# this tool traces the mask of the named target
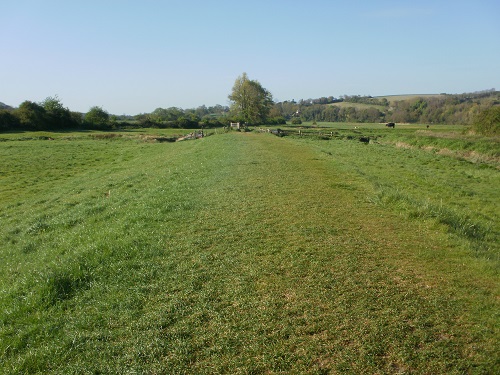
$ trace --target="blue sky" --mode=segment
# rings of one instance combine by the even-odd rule
[[[317,98],[322,96],[460,93],[500,87],[500,1],[442,1],[438,0],[400,1],[271,0],[229,1],[81,0],[0,0],[0,101],[15,107],[25,100],[38,101],[57,95],[65,106],[75,111],[85,112],[95,104],[114,114],[136,114],[171,107],[191,108],[203,105],[228,104],[228,96],[236,78],[244,72],[267,88],[277,100]]]

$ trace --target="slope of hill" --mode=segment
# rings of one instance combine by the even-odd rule
[[[2,102],[0,102],[0,111],[1,109],[5,109],[9,110],[14,108],[10,106],[5,104]]]
[[[332,106],[343,108],[352,107],[358,109],[356,110],[360,110],[372,108],[378,109],[379,111],[383,111],[387,108],[385,106],[379,105],[370,104],[362,103],[342,102],[338,102],[329,104],[327,105]]]
[[[500,105],[500,92],[493,89],[471,93],[455,94],[419,94],[391,95],[375,97],[369,96],[345,96],[336,101],[324,104],[321,99],[301,101],[292,106],[288,102],[286,106],[280,105],[281,115],[285,117],[296,116],[299,112],[302,121],[347,122],[385,122],[470,125],[479,112],[493,106]]]
[[[428,99],[431,98],[445,98],[447,94],[407,94],[403,95],[394,95],[378,96],[374,98],[381,99],[385,99],[391,104],[392,104],[397,101],[412,100],[420,98]]]

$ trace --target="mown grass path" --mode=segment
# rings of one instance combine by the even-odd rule
[[[282,139],[266,134],[236,134],[217,135],[199,141],[165,145],[129,146],[121,163],[109,163],[60,181],[61,195],[50,200],[52,209],[38,220],[43,230],[28,228],[26,241],[35,241],[36,246],[15,261],[30,263],[42,277],[32,279],[20,265],[18,271],[23,282],[5,281],[4,306],[12,305],[2,318],[2,353],[5,371],[72,373],[254,373],[494,373],[498,368],[498,279],[465,262],[469,259],[444,232],[424,222],[411,221],[370,201],[371,185],[357,174],[351,174],[331,155],[292,139]],[[69,193],[83,180],[97,192]],[[2,255],[8,261],[24,243],[22,239]],[[15,221],[20,234],[27,225]],[[32,285],[35,297],[26,292]],[[44,284],[38,292],[33,285]],[[19,302],[21,294],[28,302]]]

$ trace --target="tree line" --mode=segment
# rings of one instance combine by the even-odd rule
[[[162,128],[197,128],[203,125],[210,127],[227,125],[229,107],[218,105],[211,107],[201,106],[195,109],[183,109],[174,107],[166,108],[158,108],[150,113],[143,113],[133,116],[124,116],[111,115],[100,106],[93,106],[85,113],[71,111],[63,105],[59,97],[47,97],[44,101],[38,103],[27,100],[20,104],[18,108],[14,108],[4,105],[0,106],[0,131],[15,131],[32,130],[30,131],[83,129],[94,130],[109,130],[123,128],[155,127]]]
[[[87,113],[74,112],[65,107],[57,96],[47,98],[39,103],[26,100],[16,108],[0,105],[0,131],[23,130],[45,130],[86,129],[107,130],[130,127],[182,128],[216,127],[226,126],[231,122],[238,122],[250,125],[277,125],[284,124],[288,121],[297,124],[303,121],[378,123],[382,122],[473,125],[480,114],[500,104],[500,92],[494,89],[454,95],[448,94],[433,96],[416,97],[409,99],[389,102],[386,98],[379,98],[368,96],[343,96],[336,98],[332,96],[306,100],[274,102],[271,93],[256,80],[251,81],[245,72],[236,79],[229,97],[230,106],[217,105],[209,107],[203,105],[189,110],[175,107],[157,108],[150,113],[143,113],[133,116],[121,116],[111,115],[100,106],[91,107]],[[497,118],[493,115],[484,118]]]
[[[55,130],[78,129],[84,128],[89,129],[107,129],[111,127],[116,118],[111,117],[108,112],[97,106],[91,107],[88,112],[84,114],[72,111],[65,107],[57,96],[52,97],[48,97],[43,101],[38,103],[27,100],[21,103],[18,108],[12,108],[5,106],[0,111],[0,131],[32,130],[36,131],[43,130]]]
[[[319,104],[327,98],[300,100],[296,102],[295,100],[276,103],[271,112],[274,116],[281,116],[290,121],[296,117],[303,121],[332,122],[357,122],[362,123],[385,122],[409,123],[445,124],[472,125],[478,113],[500,104],[500,92],[492,89],[471,93],[467,93],[454,95],[450,94],[444,94],[437,96],[427,96],[395,101],[391,103],[385,98],[377,98],[369,96],[344,96],[333,100],[332,104],[342,102],[342,106],[327,104]],[[349,103],[369,105],[373,107],[363,106],[349,106]]]
[[[468,94],[452,95],[443,95],[435,97],[419,98],[395,102],[386,115],[387,121],[398,122],[437,124],[445,124],[472,125],[476,117],[482,112],[500,104],[500,92],[492,90],[488,91]]]
[[[248,125],[273,124],[285,124],[286,120],[282,117],[273,117],[269,115],[274,103],[271,94],[258,81],[249,79],[244,72],[240,77],[237,78],[229,98],[231,106],[216,105],[211,107],[203,105],[193,109],[184,109],[175,107],[163,108],[157,108],[150,113],[143,113],[133,116],[121,116],[111,115],[100,107],[94,106],[86,113],[73,112],[64,106],[58,97],[50,97],[39,103],[25,101],[17,108],[11,108],[7,106],[0,107],[0,131],[15,130],[48,130],[81,129],[108,130],[122,128],[176,128],[189,129],[203,127],[219,127],[226,126],[232,122],[244,123]]]

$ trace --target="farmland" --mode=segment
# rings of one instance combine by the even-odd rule
[[[329,104],[331,106],[335,106],[341,108],[347,108],[352,107],[358,109],[356,110],[361,110],[365,109],[374,108],[381,111],[385,109],[384,106],[379,105],[375,105],[360,103],[340,102],[337,103]]]
[[[427,99],[430,98],[442,98],[446,96],[443,94],[411,94],[409,95],[394,95],[382,96],[378,96],[377,99],[387,99],[391,104],[397,101],[411,100],[421,98]]]
[[[496,373],[500,371],[499,338],[500,149],[498,139],[464,134],[464,127],[408,125],[389,130],[379,124],[304,124],[300,136],[295,128],[286,128],[290,135],[281,138],[265,132],[208,132],[210,136],[195,141],[163,142],[157,140],[178,136],[180,129],[155,129],[114,132],[25,132],[0,134],[0,373],[198,373],[202,374],[347,373]]]

